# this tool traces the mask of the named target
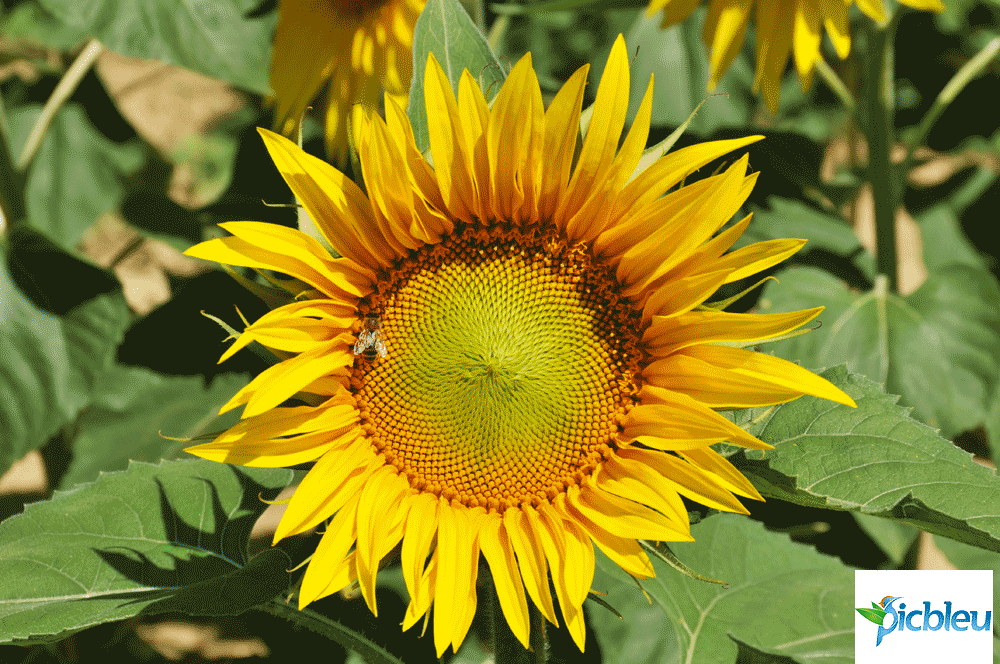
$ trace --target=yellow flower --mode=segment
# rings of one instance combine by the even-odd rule
[[[297,128],[301,116],[325,83],[329,82],[325,120],[327,153],[342,166],[348,157],[347,114],[355,104],[360,103],[369,109],[376,109],[383,90],[404,105],[410,83],[414,25],[427,0],[279,0],[279,18],[272,50],[269,78],[275,97],[275,126],[287,136]]]
[[[599,86],[591,122],[574,167],[574,155],[588,66],[573,74],[545,111],[529,53],[512,70],[490,109],[469,71],[463,73],[456,96],[433,55],[426,66],[425,94],[433,168],[421,157],[402,107],[387,98],[385,119],[358,112],[358,149],[368,195],[337,170],[269,131],[260,132],[281,174],[340,257],[334,258],[316,241],[297,230],[253,221],[223,224],[233,236],[201,243],[187,253],[226,264],[280,272],[300,280],[296,301],[273,310],[248,327],[222,359],[254,340],[288,357],[253,380],[223,410],[245,405],[242,421],[216,440],[187,450],[206,459],[267,468],[315,462],[293,495],[273,539],[277,541],[330,521],[301,582],[300,607],[356,582],[373,613],[378,563],[400,542],[403,574],[411,599],[402,627],[409,628],[434,605],[433,637],[438,655],[461,644],[474,617],[479,553],[487,560],[505,617],[521,643],[529,643],[528,596],[550,622],[558,623],[550,576],[562,618],[581,650],[586,633],[582,607],[594,576],[594,544],[630,574],[647,579],[655,572],[636,540],[690,541],[690,526],[681,495],[717,509],[747,513],[733,494],[761,499],[754,487],[710,445],[724,441],[748,447],[769,447],[713,410],[784,403],[806,393],[853,405],[850,398],[828,382],[793,363],[738,347],[797,329],[822,309],[769,315],[727,313],[700,306],[719,287],[776,264],[796,252],[804,240],[768,240],[727,253],[750,219],[718,232],[741,207],[756,180],[743,156],[722,173],[674,189],[700,167],[760,137],[704,143],[669,154],[635,175],[649,132],[652,79],[632,127],[618,150],[630,94],[625,40],[618,36]],[[378,329],[388,352],[357,355],[355,340]],[[281,405],[298,393],[315,405]]]
[[[795,64],[803,91],[809,87],[815,62],[821,57],[822,23],[839,57],[845,59],[850,51],[850,35],[848,29],[848,12],[851,0],[724,0],[710,0],[702,37],[709,50],[711,70],[708,89],[712,90],[739,52],[753,8],[756,3],[757,67],[754,83],[754,91],[761,90],[771,111],[777,112],[781,80],[790,52],[794,52]],[[662,10],[661,28],[669,27],[685,19],[700,4],[699,0],[650,0],[646,15],[650,17]],[[870,18],[880,23],[887,21],[881,0],[856,0],[857,7]],[[944,7],[941,0],[898,0],[903,4],[921,10],[941,11]]]

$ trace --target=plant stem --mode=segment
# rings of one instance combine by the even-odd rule
[[[56,114],[76,89],[83,78],[93,65],[97,58],[103,50],[102,44],[97,39],[91,39],[86,45],[63,76],[47,101],[29,135],[17,164],[17,169],[21,171],[25,170],[31,162],[40,147],[46,133]]]
[[[908,146],[906,157],[903,163],[903,174],[907,173],[912,164],[914,151],[924,142],[934,124],[944,111],[968,83],[981,74],[1000,51],[1000,36],[992,40],[978,53],[964,65],[960,69],[949,81],[936,98],[931,108],[922,119],[916,134]]]
[[[490,601],[489,618],[495,650],[495,664],[544,664],[548,661],[549,647],[546,630],[545,618],[529,599],[528,603],[530,631],[529,644],[532,650],[526,650],[511,631],[501,608],[492,578],[490,575],[489,588]]]
[[[868,172],[875,203],[876,233],[876,263],[878,273],[886,275],[892,292],[898,292],[898,265],[896,244],[895,213],[901,199],[901,174],[891,161],[891,151],[895,136],[894,123],[895,94],[894,81],[894,38],[900,11],[891,20],[883,29],[871,23],[867,29],[868,36],[866,69],[868,74],[865,84],[865,114],[862,119],[868,141]]]
[[[826,62],[821,56],[815,61],[815,69],[830,89],[840,100],[846,109],[853,112],[856,107],[856,103],[851,93],[844,83],[836,73]]]
[[[327,617],[310,610],[297,610],[279,598],[256,607],[256,609],[286,620],[323,636],[359,654],[368,664],[403,664],[400,660],[381,647],[358,633]]]

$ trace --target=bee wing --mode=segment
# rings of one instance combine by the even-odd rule
[[[368,347],[372,344],[374,335],[371,331],[365,329],[361,331],[353,348],[354,355],[359,355]]]

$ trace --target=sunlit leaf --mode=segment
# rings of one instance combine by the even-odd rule
[[[811,547],[791,542],[787,536],[768,532],[761,524],[741,516],[724,514],[711,517],[691,527],[695,542],[670,544],[682,562],[703,574],[728,581],[729,588],[694,580],[654,559],[656,578],[641,582],[654,601],[651,606],[629,576],[600,553],[593,589],[608,593],[606,600],[625,617],[622,621],[604,609],[591,609],[589,616],[606,664],[713,664],[737,661],[738,640],[753,648],[805,664],[853,662],[854,646],[853,571],[834,558],[819,554]]]
[[[258,496],[273,497],[292,478],[290,470],[242,468],[200,460],[188,460],[152,465],[134,461],[126,471],[103,475],[95,482],[57,493],[49,500],[26,506],[24,513],[0,523],[0,642],[52,640],[89,626],[155,612],[177,611],[195,615],[237,615],[287,589],[289,560],[283,552],[273,548],[248,561],[247,540],[254,523],[267,506]]]

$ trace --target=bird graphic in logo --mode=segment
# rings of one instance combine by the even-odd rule
[[[898,596],[891,596],[887,595],[878,603],[872,602],[872,608],[856,608],[856,611],[862,616],[874,624],[881,626],[884,617],[889,612],[895,610],[892,606],[893,602],[902,597]]]

